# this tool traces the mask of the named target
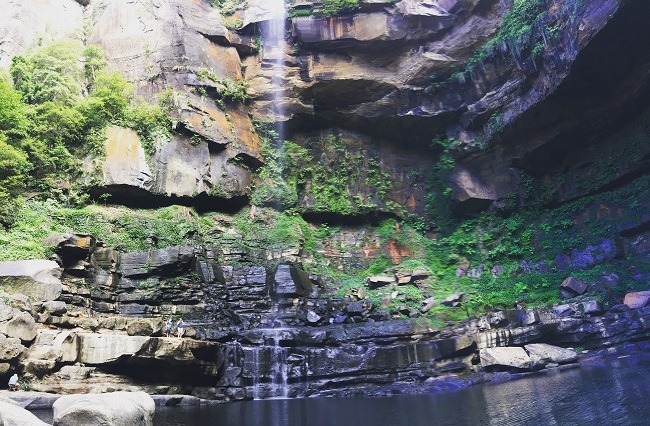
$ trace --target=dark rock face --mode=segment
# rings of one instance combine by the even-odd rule
[[[279,265],[273,278],[273,294],[279,297],[290,297],[307,296],[311,293],[312,285],[308,275],[300,269],[289,265]]]
[[[563,281],[561,285],[562,290],[563,294],[567,294],[570,298],[571,295],[580,295],[584,293],[588,288],[588,284],[574,277],[569,277]]]
[[[411,319],[371,321],[375,314],[369,300],[335,299],[295,264],[283,264],[274,269],[252,265],[219,265],[212,249],[179,247],[136,253],[119,253],[100,246],[88,252],[86,280],[64,271],[63,280],[66,290],[58,301],[40,307],[38,317],[45,323],[62,329],[36,329],[31,315],[13,308],[0,308],[0,340],[4,341],[0,361],[7,373],[19,365],[34,378],[34,388],[65,393],[90,386],[96,389],[124,389],[134,385],[149,391],[182,392],[220,401],[256,398],[361,395],[423,389],[450,373],[476,373],[479,358],[486,368],[526,370],[572,361],[576,358],[562,347],[604,348],[650,338],[650,307],[615,307],[605,313],[596,301],[571,302],[552,310],[528,309],[521,327],[514,311],[497,312],[483,318],[464,321],[455,327],[433,328],[428,322]],[[187,339],[161,337],[163,322],[171,315],[185,318]],[[31,319],[32,327],[14,327],[16,318]],[[420,277],[427,271],[413,271],[398,277]],[[459,293],[448,298],[448,303],[458,303],[463,297]],[[73,371],[79,361],[90,371]],[[64,330],[75,327],[85,330]]]
[[[625,146],[625,140],[634,140],[629,131],[623,136],[611,136],[647,106],[646,83],[649,74],[642,64],[648,63],[647,48],[637,49],[638,45],[632,40],[647,39],[647,28],[641,25],[639,19],[648,12],[648,4],[640,2],[595,1],[585,5],[583,19],[590,23],[577,31],[579,35],[573,43],[564,37],[551,52],[553,56],[542,68],[530,90],[538,93],[530,96],[531,92],[510,101],[501,112],[503,118],[512,124],[504,129],[492,147],[483,152],[467,156],[462,162],[486,181],[496,192],[496,197],[503,197],[517,187],[518,176],[523,172],[533,177],[541,178],[555,189],[555,200],[565,200],[600,191],[609,186],[632,180],[646,169],[647,147],[642,142],[635,147]],[[621,150],[631,151],[641,150],[614,166],[615,171],[608,175],[599,168],[600,158],[611,158]],[[561,173],[568,178],[558,185],[557,173]],[[616,67],[603,66],[603,58]],[[622,49],[616,46],[630,46]]]

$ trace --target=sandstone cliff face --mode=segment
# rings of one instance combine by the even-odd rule
[[[260,140],[250,119],[285,122],[285,137],[307,147],[315,135],[340,134],[343,145],[372,154],[391,185],[378,197],[378,188],[362,175],[347,186],[349,202],[358,206],[340,215],[372,211],[419,215],[426,210],[425,183],[439,152],[428,147],[434,135],[453,139],[451,150],[464,178],[454,182],[454,199],[470,211],[502,206],[504,198],[522,191],[522,178],[550,179],[560,171],[580,170],[573,178],[589,174],[591,159],[603,151],[604,137],[621,126],[628,111],[644,106],[646,49],[629,47],[649,39],[641,19],[648,7],[641,2],[594,0],[586,2],[548,1],[545,21],[532,30],[536,51],[504,43],[481,57],[481,48],[496,36],[513,3],[507,0],[362,1],[357,12],[328,18],[310,16],[290,18],[287,23],[287,51],[283,52],[283,97],[279,99],[271,62],[278,53],[264,47],[263,26],[277,15],[265,1],[251,1],[231,17],[202,0],[166,0],[63,2],[4,2],[0,7],[3,16],[1,65],[7,67],[12,55],[21,53],[41,40],[80,36],[87,43],[100,45],[106,52],[112,69],[121,70],[143,96],[155,103],[161,91],[172,97],[175,128],[171,140],[157,139],[154,152],[144,154],[115,143],[115,130],[109,131],[102,179],[88,179],[98,192],[108,192],[128,198],[199,204],[211,209],[244,205],[257,179],[254,172],[263,164]],[[219,101],[218,90],[224,79],[248,82],[250,101]],[[323,189],[310,180],[299,189],[299,207],[306,213],[326,213],[329,207],[318,207],[314,200]],[[643,159],[622,167],[599,185],[640,173],[646,166]],[[571,198],[594,190],[565,187],[556,189],[555,199]],[[127,161],[130,172],[116,180],[111,170],[120,170]],[[311,151],[313,162],[318,162],[322,153]],[[98,170],[89,163],[87,168],[91,176]],[[558,113],[560,104],[572,113]],[[284,115],[276,115],[280,104]]]
[[[37,0],[29,2],[25,2],[18,0],[9,0],[0,5],[0,67],[7,68],[11,63],[12,57],[23,53],[41,41],[45,42],[51,40],[73,36],[80,31],[83,20],[83,7],[74,0]]]
[[[240,59],[235,47],[227,43],[228,31],[221,22],[220,12],[204,1],[163,1],[114,2],[92,1],[85,11],[85,17],[92,21],[92,30],[87,43],[97,44],[105,50],[112,68],[122,71],[128,80],[136,84],[139,93],[154,102],[163,90],[171,90],[174,104],[173,117],[178,124],[172,139],[158,141],[156,152],[150,157],[151,172],[144,165],[140,171],[151,176],[148,183],[134,185],[125,182],[120,188],[127,193],[130,187],[140,188],[151,194],[187,198],[210,194],[215,197],[229,199],[243,196],[251,180],[250,170],[241,166],[260,162],[259,140],[245,111],[240,105],[231,104],[220,107],[204,93],[216,84],[208,79],[201,80],[198,76],[202,71],[215,79],[242,80]],[[110,188],[117,184],[104,178],[103,185]],[[107,158],[106,162],[109,166],[113,159]]]

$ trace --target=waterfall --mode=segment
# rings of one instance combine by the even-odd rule
[[[270,72],[271,94],[269,112],[269,119],[274,123],[278,138],[276,149],[280,149],[285,137],[284,131],[285,111],[284,105],[285,97],[284,89],[285,83],[284,58],[287,50],[286,31],[286,11],[285,0],[269,0],[265,5],[269,19],[261,25],[262,49],[261,53],[262,61],[262,67]],[[251,363],[250,370],[252,377],[252,398],[257,399],[283,399],[289,397],[288,377],[289,373],[288,357],[289,349],[281,346],[281,341],[285,328],[265,328],[263,332],[263,342],[260,346],[250,348]]]
[[[284,79],[285,75],[284,68],[284,56],[286,52],[287,45],[286,36],[286,11],[285,0],[268,0],[269,20],[265,22],[261,29],[262,35],[262,66],[271,70],[271,79],[272,101],[270,107],[271,120],[275,122],[280,144],[284,139],[284,127],[283,123],[285,118],[284,97]]]
[[[280,345],[281,333],[282,330],[270,329],[270,336],[274,344],[271,350],[272,380],[271,387],[272,397],[285,399],[288,398],[289,389],[288,384],[288,369],[287,350]]]
[[[252,347],[245,349],[245,356],[249,358],[250,373],[252,377],[252,383],[250,391],[250,395],[255,399],[284,399],[289,398],[289,392],[290,388],[288,384],[289,374],[289,370],[288,357],[290,349],[282,346],[281,341],[287,328],[270,328],[262,330],[263,334],[261,345]]]

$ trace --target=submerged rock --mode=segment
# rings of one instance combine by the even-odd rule
[[[124,426],[152,426],[155,409],[155,404],[151,396],[143,392],[113,392],[115,393],[76,395],[67,395],[60,398],[53,404],[54,418],[54,424],[61,426],[119,425]]]

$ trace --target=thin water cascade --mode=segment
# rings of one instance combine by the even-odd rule
[[[286,9],[285,0],[268,0],[268,9],[270,19],[261,27],[262,37],[262,65],[269,68],[271,73],[271,80],[272,101],[269,108],[270,120],[276,123],[276,128],[279,144],[284,140],[284,134],[285,106],[284,102],[285,92],[285,79],[284,58],[287,50],[286,29]]]
[[[277,133],[277,144],[276,149],[280,149],[284,140],[285,100],[285,75],[284,60],[287,49],[286,10],[285,0],[269,0],[266,6],[269,13],[269,19],[261,26],[262,46],[262,66],[270,71],[271,99],[268,118],[275,123],[275,129]],[[289,397],[288,378],[289,374],[288,355],[289,349],[281,346],[282,335],[286,328],[269,328],[263,330],[263,344],[258,347],[252,348],[252,366],[253,384],[252,395],[254,399],[284,399]]]
[[[272,375],[271,388],[272,398],[288,398],[289,389],[288,382],[288,370],[287,349],[282,347],[280,344],[282,329],[269,329],[269,336],[273,342],[273,345],[271,349],[271,357]]]
[[[283,335],[289,330],[285,328],[271,328],[263,330],[262,338],[263,342],[258,346],[251,347],[246,351],[245,356],[249,357],[250,372],[252,377],[252,381],[250,393],[253,399],[284,399],[289,398],[289,370],[288,357],[290,349],[282,346],[281,341],[287,338]]]

